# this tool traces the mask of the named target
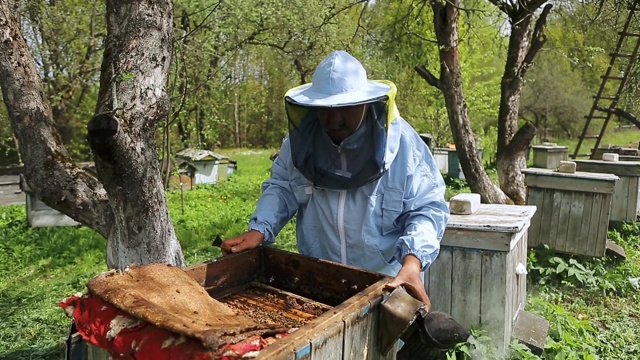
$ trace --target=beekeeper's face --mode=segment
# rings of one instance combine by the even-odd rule
[[[345,139],[356,131],[361,125],[366,114],[367,110],[366,104],[360,105],[329,108],[319,108],[317,111],[318,118],[322,127],[336,145],[340,144]]]

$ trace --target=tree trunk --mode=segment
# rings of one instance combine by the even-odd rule
[[[422,66],[418,66],[414,69],[431,85],[436,87],[442,91],[454,140],[459,157],[461,167],[472,192],[480,194],[483,202],[488,203],[506,203],[510,200],[488,177],[480,159],[471,127],[466,101],[464,95],[458,49],[458,25],[460,1],[449,1],[445,4],[438,0],[432,0],[431,4],[434,12],[434,23],[440,58],[440,79],[437,78]]]
[[[504,73],[501,84],[501,99],[498,118],[497,164],[500,187],[516,204],[524,204],[526,200],[526,187],[524,183],[524,176],[520,170],[526,167],[525,150],[535,135],[536,129],[530,123],[525,126],[515,142],[518,125],[520,101],[523,79],[527,70],[532,64],[534,58],[545,42],[544,27],[551,5],[546,5],[533,28],[534,12],[544,1],[535,0],[519,2],[515,5],[507,5],[497,0],[493,0],[501,6],[503,11],[507,14],[512,25]]]
[[[166,117],[169,107],[166,85],[173,47],[173,9],[170,0],[153,2],[116,0],[107,1],[107,35],[103,59],[99,98],[95,115],[88,123],[88,137],[94,156],[99,182],[78,168],[72,161],[54,129],[51,110],[36,70],[33,58],[14,18],[7,0],[0,0],[0,82],[14,131],[21,144],[21,153],[25,163],[25,174],[29,185],[45,203],[94,229],[107,238],[107,265],[111,268],[123,268],[133,263],[142,264],[158,262],[182,266],[184,261],[169,215],[161,178],[155,132],[160,120]]]
[[[172,55],[173,39],[173,8],[170,0],[132,2],[128,0],[107,0],[107,36],[101,72],[100,85],[96,114],[88,124],[89,142],[93,151],[98,175],[109,195],[110,205],[116,215],[107,239],[107,260],[109,267],[122,268],[132,263],[144,264],[158,262],[182,266],[184,262],[182,252],[170,219],[159,166],[158,150],[155,138],[157,127],[161,120],[166,118],[170,109],[170,103],[166,88]]]
[[[66,214],[83,224],[91,227],[104,236],[108,235],[114,216],[102,184],[75,165],[56,132],[51,109],[41,80],[36,69],[34,60],[20,31],[19,25],[8,0],[0,0],[0,83],[4,100],[15,136],[20,144],[19,150],[24,163],[24,173],[26,180],[34,195],[53,208]]]

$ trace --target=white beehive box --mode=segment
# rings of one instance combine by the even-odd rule
[[[527,231],[536,208],[532,206],[498,205],[482,204],[476,213],[469,215],[451,215],[441,245],[440,255],[425,273],[425,284],[432,301],[433,310],[443,311],[450,314],[463,325],[470,327],[480,326],[487,330],[499,348],[505,349],[511,341],[513,326],[519,313],[524,308],[526,296],[526,273],[522,273],[522,269],[526,270],[527,254]]]

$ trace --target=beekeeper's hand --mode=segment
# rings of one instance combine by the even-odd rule
[[[252,249],[260,246],[264,238],[263,234],[256,230],[251,230],[236,237],[225,240],[221,245],[221,249],[224,255],[243,251]]]
[[[426,304],[426,310],[429,311],[431,307],[430,300],[426,292],[422,278],[421,269],[422,268],[420,260],[413,255],[406,255],[403,260],[403,264],[401,269],[395,278],[386,285],[386,289],[394,289],[400,286],[404,286],[407,292],[416,299]]]

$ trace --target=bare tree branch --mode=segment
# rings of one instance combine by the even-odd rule
[[[597,110],[604,112],[610,113],[618,116],[630,122],[640,129],[640,119],[639,119],[631,113],[619,108],[612,109],[600,107],[596,107]]]
[[[544,32],[544,27],[545,27],[547,18],[552,8],[552,4],[547,4],[544,8],[542,12],[536,22],[532,36],[531,44],[524,59],[519,71],[521,79],[524,75],[533,62],[535,57],[546,41],[546,36]]]
[[[536,134],[537,129],[531,122],[527,122],[518,130],[512,139],[507,147],[507,153],[514,154],[525,150],[529,145]]]
[[[438,89],[443,90],[443,86],[440,80],[433,74],[422,65],[418,65],[414,67],[414,69],[419,75],[421,77],[425,80],[426,80],[428,84],[437,88]]]

